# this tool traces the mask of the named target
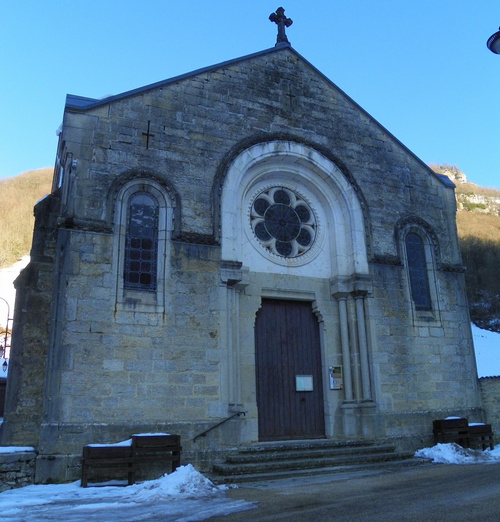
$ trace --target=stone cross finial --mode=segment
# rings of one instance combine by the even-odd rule
[[[293,21],[285,16],[283,7],[279,7],[275,13],[270,13],[269,20],[277,24],[278,28],[278,33],[277,37],[276,46],[284,43],[289,44],[285,31],[285,27],[288,27],[292,25]]]

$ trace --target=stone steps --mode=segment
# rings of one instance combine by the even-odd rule
[[[307,441],[279,442],[254,444],[242,447],[234,453],[228,455],[224,463],[214,464],[210,479],[217,483],[240,482],[299,476],[303,476],[336,472],[368,469],[381,465],[393,467],[411,465],[420,463],[425,460],[414,458],[412,453],[400,453],[395,451],[395,445],[373,441],[345,441],[313,440]]]
[[[271,460],[281,461],[284,460],[301,460],[324,459],[334,457],[340,459],[359,458],[362,456],[374,456],[391,455],[394,451],[394,446],[388,445],[378,445],[376,446],[340,447],[336,448],[324,447],[317,448],[313,447],[306,449],[262,451],[258,452],[250,451],[242,451],[228,456],[226,462],[233,464],[264,462]]]

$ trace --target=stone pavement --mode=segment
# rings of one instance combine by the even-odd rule
[[[230,498],[256,502],[257,508],[220,517],[211,517],[210,521],[277,521],[281,520],[307,522],[331,521],[390,521],[495,521],[500,520],[500,463],[463,465],[427,464],[415,467],[399,469],[380,468],[376,470],[337,474],[245,484],[226,493]]]

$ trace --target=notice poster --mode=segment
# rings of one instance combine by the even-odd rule
[[[342,366],[329,366],[329,382],[331,390],[342,390],[343,388]]]
[[[311,375],[296,375],[296,391],[312,391],[314,390],[313,383],[313,376]]]

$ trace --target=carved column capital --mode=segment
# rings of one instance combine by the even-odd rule
[[[220,268],[220,276],[221,282],[231,288],[234,288],[238,290],[245,288],[249,283],[249,268],[243,267],[241,262],[229,261],[221,261]]]
[[[352,295],[354,298],[359,297],[364,297],[372,292],[372,285],[371,276],[368,274],[353,274],[349,276],[335,276],[330,279],[330,292],[333,297],[337,299],[343,298],[344,295]]]

